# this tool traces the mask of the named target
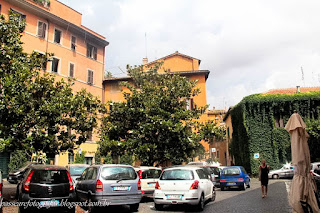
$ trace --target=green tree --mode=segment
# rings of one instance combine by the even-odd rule
[[[216,123],[212,121],[209,121],[199,125],[199,132],[201,135],[202,139],[211,144],[215,141],[221,141],[225,140],[226,136],[226,130],[225,126],[220,126],[216,124]]]
[[[125,102],[115,102],[111,111],[103,120],[101,135],[100,148],[101,153],[110,153],[114,156],[121,156],[125,154],[134,155],[135,159],[139,159],[143,165],[152,165],[155,163],[161,164],[167,161],[177,164],[185,161],[189,158],[194,157],[197,150],[201,149],[200,138],[192,130],[196,125],[194,119],[198,119],[200,115],[204,112],[207,106],[195,108],[188,110],[186,100],[192,98],[201,92],[195,87],[197,83],[177,74],[167,72],[163,74],[156,72],[162,64],[158,64],[146,72],[143,72],[142,66],[132,68],[128,66],[128,73],[132,80],[131,82],[124,82],[122,85],[128,88],[130,92],[123,92]]]
[[[57,80],[54,75],[49,74],[43,71],[44,66],[51,57],[50,53],[43,55],[35,52],[28,54],[23,51],[21,38],[25,23],[18,14],[10,12],[8,21],[2,15],[0,18],[0,83],[1,87],[0,96],[0,149],[4,149],[10,152],[17,150],[25,150],[30,153],[41,151],[45,153],[56,154],[62,151],[73,150],[74,146],[78,145],[86,140],[88,132],[97,126],[97,120],[98,110],[102,108],[98,99],[84,90],[77,92],[72,92],[72,87],[73,83],[72,79],[64,80]]]
[[[21,168],[27,164],[29,158],[30,161],[31,156],[28,156],[26,152],[23,150],[15,150],[11,155],[10,161],[8,165],[9,171],[17,170],[17,169]]]
[[[307,128],[306,129],[310,137],[309,138],[308,142],[310,150],[311,161],[313,162],[317,162],[320,161],[320,155],[319,157],[320,147],[320,119],[310,119],[306,121]]]

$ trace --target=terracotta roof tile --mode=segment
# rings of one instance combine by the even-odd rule
[[[297,93],[297,88],[284,88],[280,89],[273,89],[268,91],[262,94],[292,94]],[[300,93],[302,93],[314,91],[320,91],[320,87],[300,87]]]

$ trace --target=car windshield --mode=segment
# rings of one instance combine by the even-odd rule
[[[71,166],[69,170],[70,170],[70,175],[75,176],[80,176],[87,167],[85,166]]]
[[[238,168],[227,168],[222,170],[222,175],[227,176],[231,176],[240,175],[240,169]]]
[[[102,170],[101,175],[103,179],[108,180],[133,180],[137,178],[137,177],[136,173],[134,169],[130,167],[104,167]]]
[[[31,183],[39,183],[52,184],[65,183],[69,183],[69,182],[66,170],[34,170],[34,172],[31,179]]]
[[[161,180],[193,180],[194,178],[193,172],[190,170],[180,170],[176,169],[178,170],[170,170],[164,171],[160,179]]]
[[[160,170],[150,169],[152,170],[146,170],[142,172],[142,179],[158,179],[160,176],[162,171]]]

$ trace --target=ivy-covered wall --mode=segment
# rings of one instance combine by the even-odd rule
[[[230,154],[234,157],[236,165],[241,165],[245,167],[247,171],[253,174],[257,174],[259,165],[262,159],[265,159],[268,165],[273,169],[277,169],[284,163],[291,161],[290,137],[287,131],[283,128],[292,114],[296,110],[302,117],[306,121],[319,119],[320,107],[320,92],[309,92],[307,93],[285,94],[258,94],[247,96],[231,110],[230,115],[231,113],[233,132],[230,148]],[[254,159],[254,153],[260,153],[260,159]],[[277,120],[280,127],[274,127]]]

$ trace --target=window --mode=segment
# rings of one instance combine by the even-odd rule
[[[220,152],[218,150],[216,156],[219,160],[220,156]]]
[[[187,110],[191,110],[194,109],[194,105],[193,98],[189,99],[187,99],[186,102],[186,106]]]
[[[202,169],[200,169],[196,170],[196,171],[200,179],[208,179],[208,177]]]
[[[88,141],[92,141],[92,131],[88,131],[87,135],[87,139]]]
[[[52,66],[51,71],[57,73],[58,73],[59,61],[59,59],[55,58],[53,58],[52,62]]]
[[[38,53],[37,58],[42,61],[42,62],[41,66],[42,70],[46,70],[47,68],[47,58],[46,60],[45,54],[41,53]]]
[[[1,3],[0,5],[0,15],[1,13]]]
[[[88,84],[93,85],[93,71],[92,70],[88,70],[87,81]]]
[[[92,45],[87,43],[87,57],[91,58],[95,60],[97,60],[97,49],[96,47]]]
[[[91,165],[93,160],[93,157],[85,157],[85,164]]]
[[[76,37],[75,36],[71,36],[71,50],[75,51],[76,49]]]
[[[26,20],[26,15],[16,10],[11,8],[12,11],[20,16],[19,19],[20,21],[25,20]],[[0,4],[0,8],[1,10],[1,6]]]
[[[74,162],[74,154],[72,153],[68,153],[68,163],[71,164]]]
[[[72,77],[73,79],[74,75],[74,65],[75,64],[71,63],[69,65],[69,77]]]
[[[62,31],[61,31],[57,29],[55,29],[54,36],[54,42],[58,44],[60,44],[61,40]]]
[[[38,27],[37,36],[41,38],[45,38],[46,37],[47,25],[47,24],[41,21],[38,21]]]
[[[283,128],[284,126],[284,122],[282,116],[280,114],[276,114],[275,117],[275,127],[278,128]]]

